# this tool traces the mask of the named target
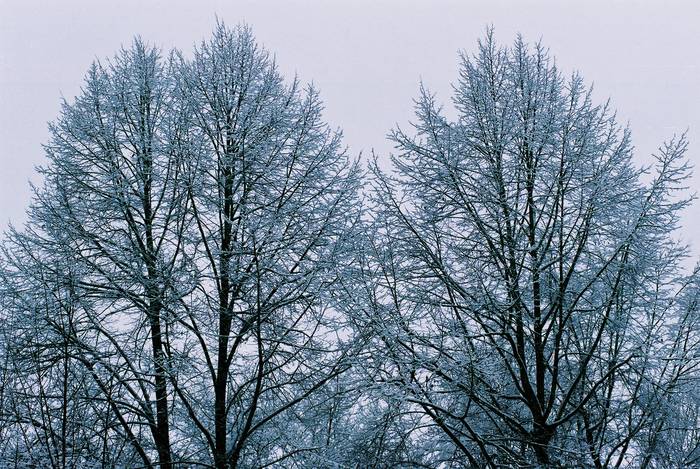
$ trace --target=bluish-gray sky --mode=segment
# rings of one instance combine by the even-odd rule
[[[0,230],[10,221],[20,225],[30,199],[29,180],[40,183],[33,167],[44,162],[41,144],[47,141],[46,123],[58,115],[61,94],[69,99],[79,92],[84,73],[93,59],[110,57],[136,34],[166,49],[175,46],[187,52],[213,29],[216,16],[230,25],[244,20],[251,25],[259,41],[276,54],[280,67],[287,77],[297,72],[304,81],[313,81],[320,89],[326,105],[326,118],[335,126],[341,126],[352,153],[374,149],[382,155],[392,150],[384,135],[397,123],[405,125],[410,119],[420,77],[445,102],[449,101],[450,84],[457,76],[457,50],[472,51],[487,25],[494,25],[498,41],[510,43],[518,31],[531,41],[542,39],[567,73],[577,68],[589,83],[594,81],[597,99],[610,97],[621,121],[630,123],[640,163],[670,135],[689,129],[691,159],[700,167],[700,4],[697,0],[619,1],[385,1],[381,0],[193,1],[156,0],[73,1],[0,0]],[[684,239],[700,244],[700,203],[685,215]],[[700,190],[700,177],[693,178],[692,187]]]

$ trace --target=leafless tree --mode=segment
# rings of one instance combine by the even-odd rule
[[[201,429],[218,468],[278,462],[316,447],[291,444],[291,422],[278,426],[274,421],[305,400],[350,366],[338,335],[337,314],[328,293],[342,273],[342,265],[348,257],[347,241],[358,218],[357,190],[360,180],[357,164],[350,161],[341,147],[340,134],[332,131],[322,122],[319,95],[311,86],[303,89],[297,80],[285,86],[270,55],[256,44],[248,27],[229,29],[219,24],[212,39],[198,47],[192,60],[181,63],[182,93],[192,120],[189,128],[188,199],[193,221],[186,243],[197,268],[198,287],[180,306],[184,312],[180,322],[192,339],[197,352],[189,357],[187,387],[172,383],[194,425]],[[211,406],[194,405],[203,397],[211,400]],[[297,444],[304,441],[303,435],[297,435]]]
[[[358,322],[377,331],[375,381],[383,383],[386,395],[403,402],[405,412],[422,412],[427,428],[412,430],[414,442],[433,441],[423,459],[432,466],[447,463],[469,467],[587,465],[597,467],[644,466],[659,453],[653,448],[669,432],[680,432],[682,458],[697,457],[697,409],[678,429],[657,411],[683,395],[677,383],[697,383],[697,348],[696,301],[686,291],[697,282],[697,272],[684,278],[681,267],[687,250],[671,240],[680,212],[692,199],[680,192],[689,175],[684,137],[676,138],[659,149],[655,170],[634,168],[629,131],[618,126],[608,104],[595,105],[579,74],[565,79],[541,44],[530,47],[519,37],[511,48],[498,47],[490,31],[473,58],[463,54],[453,100],[458,117],[450,122],[427,89],[420,89],[413,136],[397,128],[391,135],[397,150],[392,174],[383,173],[375,164],[374,235],[363,270],[366,300],[352,296]],[[669,409],[675,420],[681,409]]]
[[[172,460],[167,382],[169,374],[164,339],[164,304],[176,290],[171,287],[182,265],[180,258],[186,198],[182,195],[177,143],[182,127],[172,91],[174,83],[157,50],[136,39],[132,48],[121,51],[108,65],[94,64],[88,73],[81,95],[72,103],[64,102],[60,119],[50,126],[51,140],[45,147],[50,164],[40,170],[47,183],[37,192],[25,233],[12,233],[5,251],[11,270],[6,273],[40,277],[33,288],[48,288],[59,297],[67,296],[64,276],[74,280],[67,310],[61,305],[46,314],[49,327],[61,332],[75,362],[86,369],[121,424],[121,431],[141,456],[143,465],[151,467],[150,446],[156,447],[158,464],[169,468]],[[73,325],[73,302],[81,310],[80,328]],[[113,398],[108,383],[116,380],[119,398]],[[142,429],[151,433],[146,442],[141,440]],[[33,273],[23,269],[28,263],[35,268]]]
[[[358,218],[357,190],[361,181],[357,163],[350,160],[341,146],[340,133],[331,131],[322,120],[318,92],[295,81],[285,85],[268,53],[256,45],[249,28],[218,26],[212,38],[195,51],[192,61],[175,52],[163,60],[158,50],[138,40],[106,65],[94,64],[75,103],[65,103],[59,120],[50,127],[52,138],[46,148],[49,164],[41,169],[46,185],[37,191],[25,230],[10,232],[3,251],[4,300],[7,318],[22,332],[17,338],[6,330],[7,344],[27,355],[21,361],[15,352],[7,352],[5,372],[17,383],[10,397],[41,390],[24,419],[16,408],[7,424],[31,430],[46,448],[54,467],[65,467],[68,428],[57,431],[33,413],[70,412],[61,422],[75,424],[77,414],[87,408],[97,421],[105,420],[107,438],[119,438],[120,444],[107,443],[115,466],[172,467],[193,464],[220,468],[290,464],[306,452],[318,452],[314,426],[293,411],[313,397],[348,367],[352,350],[341,337],[339,314],[329,293],[349,256],[346,245]],[[48,390],[64,393],[59,405]],[[126,444],[129,450],[120,456],[112,454]]]
[[[166,55],[138,39],[108,62],[93,64],[77,99],[64,103],[46,146],[47,161],[23,230],[10,229],[0,249],[0,460],[9,467],[214,467],[592,467],[686,468],[700,464],[700,268],[686,273],[687,249],[673,238],[681,210],[692,201],[684,186],[690,174],[684,135],[661,146],[652,168],[635,168],[630,132],[618,125],[607,103],[596,105],[578,73],[565,79],[541,44],[529,46],[519,37],[512,47],[499,47],[489,31],[474,56],[463,55],[453,98],[456,117],[449,120],[431,92],[421,89],[412,133],[397,128],[389,135],[397,150],[388,173],[372,162],[368,178],[342,146],[341,134],[324,123],[318,90],[281,76],[272,56],[256,42],[248,26],[218,27],[189,57],[176,50]]]

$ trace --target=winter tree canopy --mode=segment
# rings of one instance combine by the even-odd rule
[[[675,136],[659,147],[653,167],[638,167],[630,130],[619,124],[609,103],[597,103],[580,74],[564,75],[543,45],[517,38],[511,46],[499,46],[490,30],[473,53],[463,52],[448,113],[428,89],[420,88],[413,123],[389,132],[396,152],[366,162],[348,155],[340,134],[324,121],[319,93],[313,86],[282,77],[270,52],[257,43],[249,27],[221,25],[191,53],[164,52],[138,38],[111,59],[93,64],[76,99],[64,102],[45,145],[46,159],[25,226],[6,232],[0,253],[0,464],[4,467],[286,468],[397,467],[463,468],[532,467],[692,467],[700,463],[700,269],[688,270],[688,250],[675,236],[680,214],[695,198],[686,186],[691,173],[685,136]]]

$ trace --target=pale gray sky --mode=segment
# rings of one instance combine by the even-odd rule
[[[84,73],[93,59],[110,57],[136,34],[166,49],[175,46],[187,52],[213,29],[216,16],[231,25],[241,21],[250,23],[259,41],[276,54],[281,70],[289,77],[296,71],[304,81],[313,81],[320,89],[326,105],[326,119],[343,130],[351,152],[375,150],[385,155],[391,148],[384,136],[396,123],[405,125],[412,116],[412,98],[416,97],[420,77],[445,102],[449,101],[450,83],[457,78],[457,50],[472,51],[487,25],[494,25],[499,42],[510,43],[519,31],[531,42],[541,38],[565,71],[579,69],[589,83],[594,81],[597,99],[610,97],[621,121],[629,121],[640,163],[666,139],[689,128],[691,160],[700,167],[700,4],[697,0],[619,1],[385,1],[381,0],[195,1],[160,0],[74,1],[0,0],[0,230],[10,221],[21,224],[30,196],[28,180],[40,183],[33,166],[44,162],[41,144],[47,141],[46,123],[58,115],[61,94],[71,99],[79,91]],[[700,245],[700,203],[686,214],[683,238]],[[700,176],[691,182],[695,190],[700,189]]]

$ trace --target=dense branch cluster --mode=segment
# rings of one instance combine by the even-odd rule
[[[420,467],[617,467],[670,468],[700,465],[700,269],[687,272],[687,249],[673,239],[680,213],[692,200],[683,187],[690,174],[684,137],[675,138],[658,149],[655,167],[635,168],[629,130],[620,127],[607,104],[597,105],[578,73],[565,78],[542,45],[528,45],[519,37],[511,47],[499,47],[489,31],[473,56],[463,54],[452,101],[457,116],[450,120],[428,90],[421,88],[411,132],[398,128],[389,134],[396,150],[388,170],[375,159],[367,171],[342,148],[341,135],[324,124],[320,97],[313,87],[283,80],[270,54],[256,44],[249,28],[220,26],[188,58],[175,50],[167,55],[137,39],[108,63],[94,63],[76,100],[64,103],[45,149],[48,158],[24,228],[7,232],[0,255],[0,460],[2,467],[105,468]]]

